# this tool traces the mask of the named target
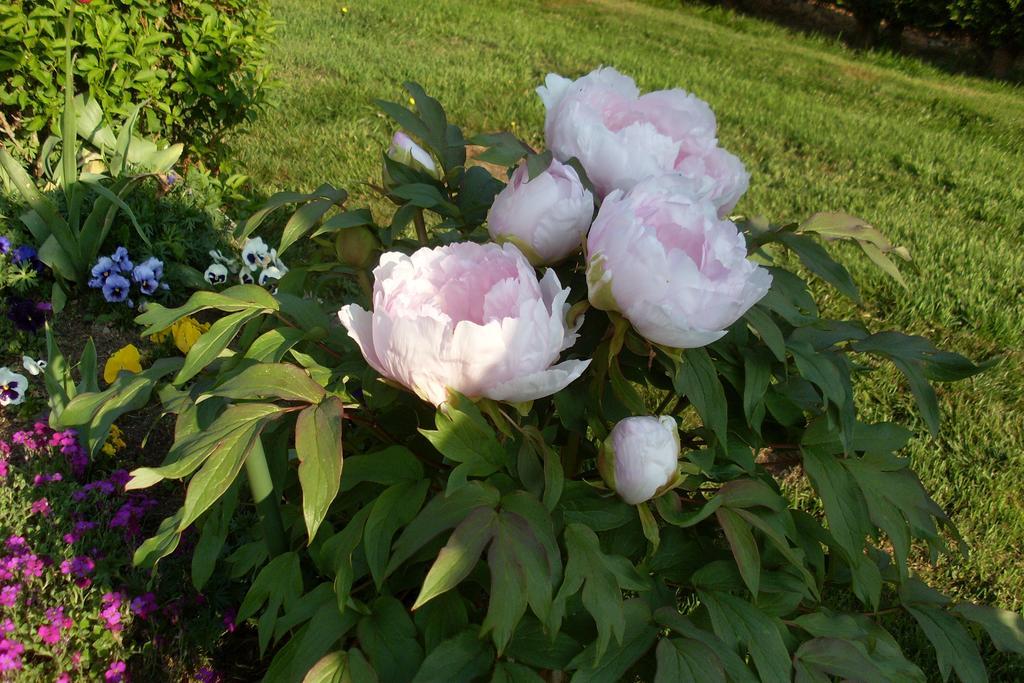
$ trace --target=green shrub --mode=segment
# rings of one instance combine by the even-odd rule
[[[149,100],[142,131],[187,142],[190,155],[215,152],[225,132],[250,119],[265,101],[267,72],[263,62],[275,29],[266,0],[96,0],[75,10],[76,55],[75,80],[76,91],[88,90],[109,117],[125,117],[137,102]],[[0,88],[0,111],[25,150],[34,148],[36,135],[58,116],[63,99],[58,74],[62,71],[65,43],[64,22],[71,0],[16,0],[0,4],[0,79],[10,87]]]
[[[1004,48],[1015,54],[1024,48],[1024,4],[1019,0],[951,0],[949,7],[951,19],[980,45],[987,48]]]
[[[923,584],[911,571],[910,552],[956,553],[957,535],[944,511],[929,498],[901,452],[913,433],[894,422],[867,422],[856,412],[855,391],[878,365],[891,361],[905,375],[931,433],[938,431],[939,405],[932,383],[963,379],[983,369],[957,354],[940,351],[923,338],[822,317],[803,275],[813,273],[856,302],[860,295],[848,272],[820,243],[849,240],[898,280],[901,276],[886,254],[907,256],[864,222],[841,214],[819,214],[800,224],[773,225],[757,218],[739,222],[748,248],[772,263],[773,285],[763,300],[708,346],[679,350],[652,343],[621,317],[589,306],[582,271],[597,262],[575,254],[552,270],[576,291],[565,318],[587,311],[568,356],[594,359],[581,378],[553,395],[512,403],[454,393],[421,402],[422,386],[395,376],[414,365],[346,332],[334,321],[343,301],[375,302],[369,330],[395,331],[393,348],[416,348],[429,373],[451,367],[432,362],[435,339],[400,318],[412,305],[390,317],[385,292],[430,292],[426,277],[391,287],[388,272],[425,255],[422,247],[488,239],[483,224],[501,183],[479,166],[466,166],[467,143],[488,147],[477,159],[543,171],[550,162],[510,134],[481,135],[469,141],[419,85],[407,84],[416,111],[382,101],[382,109],[425,145],[411,167],[395,149],[385,156],[384,194],[397,206],[393,213],[348,207],[346,192],[325,184],[308,194],[279,192],[237,229],[236,237],[267,237],[279,254],[304,248],[304,259],[281,279],[274,295],[253,284],[198,293],[176,310],[154,304],[136,320],[149,336],[199,312],[220,316],[182,358],[162,357],[134,376],[122,374],[108,389],[71,396],[56,421],[80,429],[94,453],[105,442],[107,425],[154,396],[176,417],[175,442],[161,466],[134,469],[129,489],[188,479],[183,504],[140,549],[135,561],[152,567],[198,528],[194,559],[249,588],[237,615],[256,624],[260,653],[273,653],[264,681],[380,680],[384,683],[451,681],[572,681],[829,680],[833,677],[925,681],[877,618],[890,612],[911,614],[937,648],[939,667],[966,680],[985,680],[985,670],[970,635],[986,628],[1000,647],[1024,654],[1024,623],[1013,613],[949,600]],[[653,415],[666,419],[685,450],[651,499],[631,504],[621,492],[614,431],[627,418]],[[807,474],[807,490],[825,514],[810,516],[775,478]],[[437,354],[467,360],[480,346],[450,344],[449,326]],[[297,208],[279,234],[265,229],[264,218],[288,204]],[[481,280],[445,281],[454,300]],[[238,511],[258,512],[260,524],[229,524]],[[798,256],[806,271],[781,268],[789,251]],[[378,250],[385,251],[371,285],[369,271]],[[418,312],[443,316],[432,300]],[[503,318],[497,334],[523,319]],[[69,365],[51,354],[49,367]]]

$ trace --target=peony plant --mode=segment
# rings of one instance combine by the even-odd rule
[[[57,424],[77,427],[91,450],[102,448],[113,420],[155,398],[176,418],[175,441],[162,465],[135,469],[127,489],[143,489],[168,479],[188,482],[182,505],[138,551],[135,561],[150,568],[177,548],[183,532],[196,530],[197,589],[216,568],[249,586],[237,618],[255,623],[269,681],[652,681],[925,680],[878,618],[895,610],[909,614],[936,645],[939,670],[973,681],[986,675],[971,633],[986,629],[997,647],[1024,652],[1024,629],[1019,615],[943,597],[914,575],[909,556],[926,548],[931,559],[963,549],[947,513],[928,497],[901,450],[923,423],[864,422],[854,399],[857,379],[889,361],[904,375],[930,433],[938,432],[939,405],[932,383],[968,378],[983,367],[918,337],[822,316],[807,282],[817,277],[858,302],[858,287],[820,242],[849,241],[903,283],[892,256],[909,257],[863,220],[832,212],[777,226],[759,217],[730,214],[748,184],[743,164],[719,147],[709,105],[681,89],[642,94],[631,78],[605,68],[573,81],[551,74],[542,88],[548,149],[540,153],[507,132],[466,137],[422,87],[406,84],[415,109],[379,102],[400,129],[382,155],[381,195],[396,207],[386,214],[349,206],[347,192],[326,184],[309,194],[282,193],[238,227],[236,238],[253,240],[272,210],[297,206],[280,234],[263,233],[293,265],[274,291],[243,284],[196,294],[179,309],[153,304],[137,319],[148,336],[200,312],[214,320],[182,357],[161,358],[135,374],[120,373],[108,388],[71,392],[54,410]],[[47,369],[50,384],[74,387],[68,364],[52,352]],[[259,513],[257,527],[231,523],[245,505]],[[797,505],[793,481],[814,491],[813,506]],[[507,168],[507,184],[477,161]],[[484,147],[471,162],[466,146]]]

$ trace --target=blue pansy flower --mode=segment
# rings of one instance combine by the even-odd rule
[[[0,255],[3,255],[9,253],[11,249],[11,244],[10,239],[6,236],[0,236]]]
[[[103,294],[106,301],[112,303],[119,303],[125,301],[128,297],[130,285],[129,281],[121,275],[117,274],[113,274],[106,278],[102,288]]]
[[[144,265],[137,265],[132,272],[132,280],[139,285],[140,291],[146,295],[150,295],[154,293],[158,287],[159,283],[152,269]]]
[[[115,263],[121,272],[132,272],[134,265],[130,259],[127,249],[120,245],[111,256],[111,260]]]
[[[164,263],[155,257],[150,257],[139,265],[150,269],[153,273],[156,280],[162,280],[164,272]]]
[[[112,258],[104,256],[98,259],[91,271],[93,279],[89,281],[89,287],[100,288],[110,276],[118,272],[119,268]]]

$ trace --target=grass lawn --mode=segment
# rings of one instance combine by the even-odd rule
[[[931,581],[952,594],[1021,610],[1024,591],[1024,225],[1024,90],[978,79],[951,76],[914,60],[878,54],[859,54],[829,41],[804,37],[763,22],[707,8],[608,0],[350,0],[346,14],[340,1],[275,0],[281,43],[272,53],[274,77],[281,82],[276,106],[233,144],[236,171],[250,174],[259,190],[311,189],[324,180],[357,190],[360,182],[376,180],[391,124],[372,105],[375,98],[400,99],[403,80],[419,81],[469,133],[509,128],[540,145],[544,110],[533,90],[550,70],[574,77],[605,63],[635,76],[644,90],[681,86],[708,100],[718,115],[722,144],[746,161],[753,185],[736,211],[765,214],[774,220],[802,218],[817,210],[841,210],[864,217],[912,252],[917,266],[907,271],[909,292],[882,276],[852,249],[846,259],[862,287],[867,307],[858,311],[822,290],[832,314],[864,317],[876,328],[897,328],[929,336],[945,347],[976,357],[1005,356],[999,365],[978,378],[941,390],[944,423],[941,437],[929,439],[922,424],[910,454],[928,489],[955,520],[973,551],[968,560],[943,558],[937,567],[920,566]],[[914,407],[897,374],[881,372],[862,381],[858,404],[872,418],[907,417]],[[1024,665],[995,657],[988,663],[993,680],[1024,680]]]

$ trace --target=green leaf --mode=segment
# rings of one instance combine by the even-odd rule
[[[165,463],[159,467],[144,467],[131,471],[132,478],[126,485],[127,490],[146,488],[166,478],[181,479],[195,471],[215,453],[244,436],[240,432],[251,429],[254,424],[270,419],[279,414],[280,406],[268,403],[248,403],[228,406],[214,421],[203,429],[191,432],[175,441],[165,459]]]
[[[364,532],[364,547],[368,566],[378,589],[386,577],[385,570],[393,536],[397,530],[411,521],[422,506],[429,484],[428,480],[401,482],[390,487],[380,494],[374,502]]]
[[[712,359],[704,348],[683,349],[673,382],[676,390],[686,396],[695,407],[705,426],[712,430],[720,443],[726,444],[728,411],[724,389],[720,381]]]
[[[343,464],[342,443],[342,426],[344,411],[342,400],[330,395],[319,404],[305,408],[298,416],[295,431],[295,443],[297,456],[299,460],[298,475],[302,490],[303,514],[310,544],[314,538],[339,490]]]
[[[538,535],[533,521],[510,509],[502,511],[494,524],[493,539],[487,557],[487,565],[491,572],[490,601],[480,634],[490,633],[500,655],[504,652],[528,604],[539,618],[546,619],[551,611],[551,596],[553,589],[555,566],[549,547]]]
[[[184,364],[172,382],[179,385],[189,380],[203,369],[224,351],[243,325],[250,320],[265,312],[260,309],[251,308],[228,315],[214,322],[210,329],[201,336],[191,348],[186,356]]]
[[[592,644],[574,658],[567,668],[577,670],[570,683],[619,683],[631,667],[650,650],[657,638],[658,630],[650,620],[650,611],[645,602],[639,599],[633,599],[626,602],[623,608],[625,626],[623,636],[619,643],[610,647],[604,655],[595,659],[597,644]]]
[[[544,683],[544,679],[531,669],[520,664],[501,661],[496,663],[490,683]]]
[[[494,659],[494,652],[490,647],[478,638],[475,629],[465,631],[443,642],[427,656],[411,683],[433,683],[441,681],[448,683],[470,683],[490,670]]]
[[[425,477],[422,465],[412,452],[405,447],[396,445],[375,452],[350,456],[346,458],[344,473],[341,483],[341,491],[345,492],[364,482],[371,482],[384,485],[390,485],[405,481],[417,481]]]
[[[660,640],[656,649],[657,672],[653,683],[726,683],[725,674],[714,650],[700,641],[688,639],[671,639],[665,638]]]
[[[728,541],[740,573],[751,594],[756,597],[759,593],[760,579],[760,554],[749,525],[735,512],[727,508],[719,508],[715,513]]]
[[[265,420],[253,420],[246,423],[226,437],[221,448],[215,450],[215,457],[210,457],[189,482],[183,507],[183,514],[179,529],[183,531],[220,498],[237,477],[246,459],[260,441],[260,436],[265,424]]]
[[[966,631],[955,618],[942,609],[921,604],[904,606],[917,622],[934,648],[939,668],[944,680],[948,679],[951,670],[955,670],[962,683],[985,683],[988,679],[986,670],[975,643]]]
[[[136,550],[133,556],[133,565],[149,569],[154,569],[159,560],[173,552],[177,548],[180,538],[179,525],[184,509],[179,509],[175,514],[163,519],[155,535],[142,543]]]
[[[329,210],[344,203],[348,195],[345,190],[332,187],[328,184],[323,184],[313,193],[318,197],[300,207],[288,220],[283,230],[278,249],[278,255],[282,254],[293,244],[310,230]]]
[[[467,485],[447,495],[443,493],[433,497],[417,516],[406,528],[393,546],[393,551],[385,575],[389,575],[421,548],[442,532],[455,526],[479,509],[493,509],[497,506],[500,496],[499,492],[489,485],[479,482],[469,482]],[[347,474],[349,465],[345,465]]]
[[[208,394],[232,399],[275,398],[314,404],[320,402],[325,394],[324,388],[311,379],[307,372],[297,366],[286,363],[259,363],[249,367],[225,381]]]
[[[786,356],[785,341],[782,333],[778,326],[766,310],[759,306],[754,306],[744,314],[744,318],[760,337],[778,361],[785,362]]]
[[[354,683],[349,669],[348,654],[343,651],[335,651],[323,656],[306,674],[301,683]]]
[[[468,139],[470,144],[483,146],[488,148],[474,156],[477,161],[490,163],[505,167],[514,165],[527,154],[531,152],[531,148],[510,132],[500,132],[488,134],[481,134]]]
[[[219,292],[201,291],[193,294],[185,304],[177,308],[169,309],[159,304],[151,303],[145,312],[135,318],[136,323],[147,326],[140,336],[146,337],[167,329],[175,322],[189,315],[211,308],[227,312],[235,312],[250,309],[263,309],[275,311],[280,308],[277,300],[263,288],[257,285],[236,285]]]
[[[497,439],[494,432],[470,400],[456,395],[453,400],[442,404],[435,417],[436,431],[419,430],[421,434],[428,439],[441,454],[459,464],[449,477],[449,491],[453,490],[464,484],[467,476],[485,477],[501,470],[507,463],[506,453]]]
[[[95,345],[91,336],[87,341],[82,353],[78,366],[79,376],[80,380],[76,388],[78,393],[99,392],[97,365],[97,354]]]
[[[734,649],[740,644],[750,653],[762,681],[766,683],[788,683],[791,679],[792,665],[789,654],[782,637],[782,622],[778,619],[767,615],[749,603],[729,594],[716,591],[698,590],[699,598],[709,612],[715,633]]]
[[[54,230],[56,226],[62,225],[66,229],[67,225],[54,202],[38,191],[31,177],[11,155],[4,148],[0,147],[0,166],[10,179],[22,198],[41,219],[46,229],[45,233],[33,228],[34,224],[23,220],[31,230],[36,241],[41,244]]]
[[[466,578],[478,562],[484,549],[492,539],[498,516],[492,508],[478,507],[457,526],[446,544],[440,551],[424,580],[419,594],[412,608],[417,609],[435,597],[453,588]]]
[[[47,365],[43,373],[44,382],[49,403],[52,411],[50,421],[52,427],[57,428],[61,423],[62,415],[66,407],[78,392],[74,384],[66,359],[58,345],[52,331],[50,324],[46,323],[45,328],[47,355]]]
[[[580,524],[568,524],[565,529],[564,536],[568,556],[563,583],[556,596],[551,617],[552,628],[556,630],[561,622],[567,600],[583,587],[582,604],[593,617],[599,634],[592,651],[595,661],[602,658],[612,637],[621,644],[625,635],[626,619],[622,594],[623,589],[637,590],[645,588],[638,575],[632,577],[618,569],[624,562],[632,571],[632,565],[623,557],[606,555],[602,552],[598,538],[590,528]]]
[[[286,552],[273,559],[260,570],[245,596],[238,610],[237,620],[241,622],[254,615],[262,606],[266,605],[258,626],[259,642],[261,655],[265,651],[273,632],[280,608],[284,606],[286,613],[302,592],[302,576],[299,556],[293,552]]]
[[[293,328],[276,328],[266,332],[256,339],[245,352],[245,358],[261,362],[272,363],[277,363],[281,361],[292,346],[306,338],[306,331]]]
[[[872,660],[865,646],[859,642],[837,638],[814,638],[801,644],[794,655],[798,678],[805,668],[811,673],[824,676],[827,681],[829,676],[836,676],[844,680],[854,680],[875,681],[892,680]]]
[[[832,258],[824,248],[811,238],[791,233],[780,233],[777,239],[797,254],[802,264],[809,270],[831,284],[843,294],[856,303],[861,303],[859,291],[846,268]]]
[[[237,504],[238,492],[238,486],[231,488],[226,496],[213,507],[203,523],[199,538],[192,553],[191,568],[191,576],[193,585],[197,591],[201,591],[211,576],[224,545]]]
[[[85,437],[92,455],[97,454],[105,442],[112,424],[122,415],[139,409],[147,404],[157,381],[181,367],[181,358],[163,358],[155,361],[152,366],[137,374],[123,373],[103,392],[78,394],[67,405],[58,418],[62,428],[75,427]]]
[[[657,610],[654,615],[657,622],[668,627],[675,632],[689,640],[698,642],[706,646],[715,654],[724,670],[732,683],[758,683],[756,679],[744,661],[738,654],[721,639],[714,634],[698,628],[687,618],[678,613],[674,608],[664,607]]]
[[[361,647],[367,654],[382,683],[407,683],[413,679],[423,660],[423,651],[416,639],[416,630],[403,604],[391,596],[381,596],[371,606],[372,613],[360,621],[357,628],[357,633]]]
[[[997,649],[1004,652],[1012,652],[1024,656],[1024,619],[1017,613],[995,607],[979,605],[968,603],[959,603],[952,610],[959,615],[982,626],[988,634]]]

